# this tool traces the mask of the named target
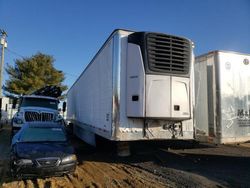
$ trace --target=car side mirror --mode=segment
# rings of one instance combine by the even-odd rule
[[[64,100],[63,104],[63,108],[62,111],[65,112],[66,110],[66,102]]]

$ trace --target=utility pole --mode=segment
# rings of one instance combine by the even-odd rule
[[[6,40],[7,34],[4,30],[0,29],[1,39],[0,38],[0,43],[2,46],[1,60],[0,64],[1,62],[0,67],[0,125],[2,122],[1,123],[2,116],[2,97],[3,97],[2,93],[2,89],[3,73],[4,57],[4,49],[7,48],[7,42]]]
[[[2,100],[2,89],[3,75],[4,59],[4,51],[6,47],[7,49],[7,44],[6,37],[8,36],[6,32],[2,29],[0,29],[1,39],[2,50],[1,52],[0,73],[0,97]]]

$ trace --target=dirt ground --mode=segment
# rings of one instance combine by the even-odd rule
[[[113,149],[114,145],[109,143],[98,149],[92,147],[72,136],[72,143],[75,148],[78,159],[78,163],[76,171],[71,175],[66,175],[62,177],[43,178],[24,180],[20,180],[12,179],[9,175],[9,165],[10,127],[5,125],[0,132],[0,184],[3,187],[18,187],[37,188],[50,187],[54,188],[59,187],[95,187],[136,187],[203,187],[250,187],[250,144],[246,143],[241,145],[225,145],[201,144],[190,142],[168,142],[164,141],[144,142],[135,142],[131,143],[132,156],[124,158],[117,157]]]

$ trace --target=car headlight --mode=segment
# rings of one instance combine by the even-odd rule
[[[56,117],[56,120],[54,121],[59,121],[63,120],[63,118],[59,113]]]
[[[33,164],[32,160],[28,159],[21,159],[13,162],[15,163],[13,164],[20,165],[28,165]]]
[[[77,159],[76,155],[72,154],[74,155],[70,155],[66,157],[62,158],[61,164],[62,163],[67,163],[76,161]]]
[[[23,124],[23,120],[19,118],[18,119],[17,117],[13,119],[14,123],[19,124]]]

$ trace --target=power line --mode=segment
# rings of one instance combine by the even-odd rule
[[[14,51],[9,49],[10,48],[6,48],[7,51],[15,55],[20,57],[25,58],[25,57]]]
[[[8,51],[8,52],[13,54],[19,57],[26,58],[22,55],[21,55],[13,50],[11,50],[8,48],[5,49]],[[70,73],[64,72],[66,74],[73,77],[78,77],[78,76]]]

